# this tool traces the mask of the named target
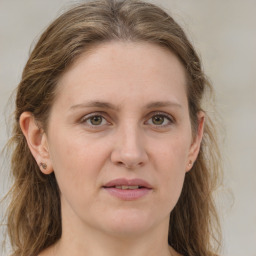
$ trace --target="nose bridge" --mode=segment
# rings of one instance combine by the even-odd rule
[[[143,139],[139,137],[140,132],[138,126],[135,124],[127,124],[122,127],[122,129],[120,129],[121,145],[123,151],[128,153],[129,151],[132,155],[132,152],[134,152],[134,154],[140,151],[142,144],[141,146],[140,139]]]
[[[119,127],[117,134],[115,147],[112,153],[112,160],[117,164],[122,165],[128,168],[133,168],[139,165],[145,164],[147,160],[147,155],[144,142],[143,141],[143,136],[142,131],[138,124],[132,121],[128,121]]]

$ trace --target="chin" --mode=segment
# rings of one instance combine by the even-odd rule
[[[138,235],[146,232],[152,228],[157,221],[153,217],[146,213],[135,209],[131,210],[125,210],[121,210],[117,211],[113,214],[111,216],[108,222],[106,218],[105,221],[108,223],[105,223],[106,230],[114,235],[122,236],[124,237]]]

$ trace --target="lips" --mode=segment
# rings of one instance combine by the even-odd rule
[[[140,179],[129,179],[131,180],[125,179],[116,179],[106,183],[103,187],[103,189],[109,193],[111,195],[122,200],[127,200],[131,201],[132,200],[136,200],[145,196],[150,192],[152,191],[152,187],[149,183],[144,180]]]
[[[152,189],[152,187],[149,183],[144,180],[140,179],[129,179],[131,180],[125,179],[115,179],[105,184],[103,187],[110,188],[110,187],[123,186],[138,186],[140,188],[145,188]]]

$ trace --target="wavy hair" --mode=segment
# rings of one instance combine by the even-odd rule
[[[212,88],[204,73],[198,56],[181,27],[163,10],[152,4],[137,0],[97,0],[77,5],[61,15],[51,24],[41,36],[30,55],[23,72],[22,77],[17,89],[15,116],[13,131],[7,147],[12,148],[11,165],[11,173],[14,178],[14,183],[9,193],[11,199],[7,213],[7,224],[8,232],[13,251],[12,256],[34,256],[56,242],[62,235],[59,189],[54,174],[44,175],[40,170],[30,151],[19,124],[20,115],[26,111],[31,112],[37,121],[47,130],[47,123],[50,111],[55,99],[58,80],[65,70],[83,53],[88,51],[96,45],[111,41],[149,42],[168,49],[180,59],[186,71],[187,79],[187,93],[190,117],[193,131],[197,130],[197,113],[203,110],[202,101],[207,91],[211,92]],[[185,256],[211,256],[216,255],[221,236],[220,227],[213,197],[213,193],[221,176],[220,157],[215,129],[212,121],[206,112],[205,129],[200,151],[191,171],[186,174],[183,189],[178,202],[170,215],[169,233],[168,242],[176,251]]]

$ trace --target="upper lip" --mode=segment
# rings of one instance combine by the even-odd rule
[[[152,187],[149,183],[142,179],[136,178],[137,179],[132,179],[118,178],[120,179],[115,179],[110,181],[103,185],[103,187],[108,187],[123,186],[121,185],[128,186],[136,186],[143,187],[147,188],[152,189]]]

